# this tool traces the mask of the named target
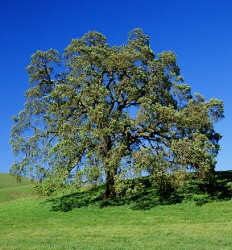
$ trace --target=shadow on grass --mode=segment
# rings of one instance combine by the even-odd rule
[[[119,206],[128,205],[128,207],[134,210],[145,210],[150,209],[158,205],[171,204],[177,203],[182,201],[182,198],[178,196],[169,197],[168,199],[164,199],[158,196],[155,189],[148,188],[142,192],[134,194],[129,197],[117,197],[113,199],[104,199],[104,185],[99,185],[101,186],[94,187],[84,191],[79,190],[78,192],[73,193],[59,197],[47,199],[45,202],[47,203],[51,203],[51,211],[61,211],[66,212],[70,211],[75,208],[79,208],[86,207],[91,205],[102,208],[109,206]]]
[[[135,193],[130,196],[126,195],[126,191],[119,196],[113,199],[104,199],[105,185],[101,184],[90,187],[87,189],[80,189],[76,192],[60,196],[61,197],[47,199],[45,203],[51,203],[51,211],[59,211],[68,212],[75,208],[80,208],[90,206],[90,205],[102,208],[109,206],[121,206],[125,205],[134,210],[145,210],[150,209],[158,205],[169,205],[179,203],[185,200],[192,200],[197,206],[201,206],[213,200],[224,200],[232,198],[232,171],[222,171],[216,173],[213,183],[210,185],[206,185],[197,179],[192,177],[187,180],[184,186],[181,190],[175,190],[169,189],[162,193],[158,192],[151,184],[147,178],[141,178],[139,181],[144,184],[144,189],[142,191]],[[128,180],[131,184],[131,188],[135,184],[133,180]]]
[[[47,203],[51,203],[52,204],[51,209],[53,211],[61,211],[65,212],[70,211],[75,208],[79,208],[88,206],[98,204],[101,196],[102,196],[101,187],[96,187],[83,191],[84,190],[79,190],[76,192],[65,195],[63,195],[59,197],[47,199],[45,202]]]

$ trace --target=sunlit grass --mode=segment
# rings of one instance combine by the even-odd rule
[[[0,173],[0,204],[3,202],[7,202],[13,200],[22,198],[27,197],[35,196],[35,194],[33,194],[33,190],[32,188],[33,184],[32,184],[30,179],[26,178],[22,178],[21,182],[17,182],[16,177],[10,175],[5,173]]]
[[[163,250],[170,249],[186,250],[193,249],[201,250],[206,249],[232,249],[232,201],[210,202],[200,207],[195,205],[194,202],[185,202],[174,205],[158,205],[150,209],[144,210],[140,209],[134,210],[130,204],[122,206],[111,206],[100,208],[98,203],[88,203],[91,205],[72,209],[66,213],[61,210],[54,211],[53,207],[56,203],[54,199],[60,195],[49,199],[36,196],[32,191],[32,186],[28,180],[23,184],[13,184],[4,180],[4,187],[0,188],[0,250],[17,250],[50,249],[79,249],[83,250],[124,249],[159,249]],[[81,202],[85,199],[89,199],[96,194],[87,191],[80,193],[73,197]]]
[[[15,176],[10,175],[6,173],[0,173],[0,189],[3,188],[5,188],[17,186],[17,187],[20,186],[31,184],[31,180],[28,178],[26,178],[22,177],[20,183]]]
[[[35,199],[24,198],[24,199],[1,203],[0,210],[0,249],[16,249],[20,250],[27,249],[108,249],[232,249],[232,202],[213,202],[200,207],[195,206],[193,203],[185,203],[168,206],[158,206],[148,210],[132,210],[125,206],[119,207],[113,207],[99,208],[95,206],[84,207],[67,212],[55,212],[50,209],[51,204],[44,202],[44,199]]]

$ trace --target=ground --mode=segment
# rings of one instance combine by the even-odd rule
[[[171,205],[158,205],[150,209],[145,210],[141,209],[132,209],[130,205],[116,206],[100,207],[95,204],[72,209],[66,212],[60,210],[54,211],[54,203],[51,198],[39,197],[32,192],[32,184],[27,180],[20,184],[13,184],[10,182],[9,186],[2,181],[2,186],[0,189],[0,250],[21,250],[58,249],[63,250],[70,249],[90,250],[156,249],[186,250],[221,249],[232,249],[232,201],[216,201],[205,204],[202,206],[198,206],[193,202],[183,202],[179,204]],[[1,175],[0,178],[6,178],[6,176]]]

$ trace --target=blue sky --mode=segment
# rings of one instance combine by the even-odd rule
[[[218,1],[209,0],[199,1],[165,0],[167,1],[142,0],[93,1],[73,0],[68,1],[60,0],[41,1],[12,0],[1,3],[0,12],[0,55],[1,89],[0,96],[1,116],[0,129],[1,137],[0,150],[1,154],[0,161],[0,172],[7,172],[14,159],[9,143],[10,130],[12,124],[11,118],[24,108],[24,92],[29,87],[27,75],[25,69],[30,60],[30,56],[38,49],[43,50],[54,48],[61,51],[68,45],[72,38],[76,38],[91,30],[96,30],[105,34],[110,44],[121,44],[126,41],[128,32],[134,28],[139,27],[150,36],[152,49],[157,52],[168,50],[174,51],[177,55],[182,74],[186,82],[191,85],[193,92],[197,92],[208,98],[215,97],[224,101],[225,107],[225,119],[216,124],[216,128],[223,136],[221,143],[221,150],[218,157],[217,170],[224,170],[232,169],[231,159],[232,149],[231,151],[232,134],[230,129],[232,124],[232,102],[231,98],[232,90],[231,68],[232,48],[232,2],[224,0]]]

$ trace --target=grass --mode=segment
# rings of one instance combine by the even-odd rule
[[[0,189],[2,188],[17,187],[25,185],[31,184],[31,180],[28,178],[26,178],[22,177],[21,182],[18,182],[16,178],[13,176],[6,173],[0,173]]]
[[[2,202],[6,202],[17,199],[34,196],[34,195],[32,192],[32,184],[29,178],[22,178],[21,182],[17,182],[16,178],[15,177],[5,173],[0,173],[0,203]]]
[[[54,204],[50,198],[50,202],[45,198],[40,198],[28,195],[30,185],[23,185],[17,190],[22,189],[19,196],[9,200],[0,202],[0,250],[64,249],[96,250],[143,249],[187,250],[192,249],[197,250],[210,249],[232,249],[232,201],[210,202],[200,207],[191,202],[172,205],[157,206],[147,210],[133,210],[127,205],[119,206],[115,207],[111,206],[101,208],[95,204],[73,209],[67,212],[55,211],[52,208]],[[4,192],[11,193],[16,187],[6,187],[0,190],[0,199]]]
[[[231,202],[213,202],[200,207],[195,206],[191,203],[185,203],[168,206],[158,206],[149,210],[132,210],[125,206],[100,208],[92,206],[72,210],[66,213],[51,211],[49,204],[40,199],[31,199],[27,198],[25,199],[12,201],[7,203],[2,203],[0,207],[0,249],[24,250],[25,249],[81,249],[85,250],[92,249],[181,249],[231,249],[232,243],[232,215]]]

